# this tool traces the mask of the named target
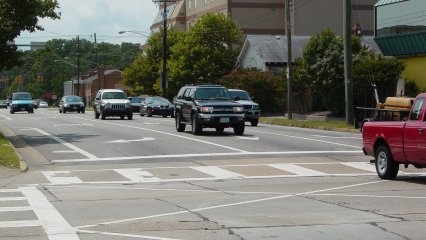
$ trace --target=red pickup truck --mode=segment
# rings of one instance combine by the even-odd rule
[[[426,168],[426,162],[426,93],[422,93],[417,96],[406,121],[389,121],[385,122],[379,121],[366,122],[363,126],[363,148],[364,154],[375,157],[375,161],[376,171],[379,177],[383,179],[393,179],[397,176],[399,169],[399,165],[404,164],[406,168],[410,163],[417,168]]]

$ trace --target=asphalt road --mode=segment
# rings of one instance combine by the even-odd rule
[[[24,173],[2,170],[0,194],[0,239],[112,239],[289,239],[424,239],[426,214],[426,178],[423,171],[410,168],[401,170],[396,181],[383,181],[376,176],[374,167],[361,150],[361,134],[274,126],[260,124],[257,128],[247,125],[244,136],[235,136],[231,128],[220,134],[206,128],[200,137],[190,134],[190,125],[183,134],[176,132],[172,118],[134,116],[132,121],[113,118],[105,120],[95,119],[92,112],[59,114],[55,109],[37,109],[34,114],[21,113],[11,114],[6,110],[0,110],[0,126],[11,135],[12,141],[29,166],[29,171]]]

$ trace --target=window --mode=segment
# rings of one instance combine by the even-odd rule
[[[418,98],[415,102],[412,108],[412,111],[410,115],[410,120],[418,120],[421,112],[424,100],[424,98]]]
[[[189,0],[188,3],[188,9],[191,9],[192,1],[193,0]]]

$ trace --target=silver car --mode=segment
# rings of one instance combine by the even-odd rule
[[[109,116],[118,116],[122,119],[124,119],[126,115],[129,121],[133,119],[133,114],[130,102],[127,98],[126,94],[123,90],[117,89],[103,89],[99,90],[96,96],[94,106],[94,111],[95,117],[97,120],[100,116],[103,121]]]
[[[251,123],[251,126],[257,126],[258,124],[259,119],[260,115],[260,108],[258,104],[253,101],[253,99],[248,92],[243,90],[237,89],[228,89],[231,94],[232,98],[238,97],[239,99],[237,102],[244,106],[245,116],[245,120]]]

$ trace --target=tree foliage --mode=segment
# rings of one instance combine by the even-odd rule
[[[240,50],[233,47],[241,43],[241,33],[236,23],[230,18],[222,14],[207,14],[198,20],[180,40],[171,48],[170,73],[169,79],[173,82],[173,86],[178,87],[173,91],[177,91],[179,87],[188,83],[200,82],[213,83],[219,80],[222,76],[231,72],[234,66],[236,58]]]
[[[336,36],[331,30],[327,29],[320,33],[314,35],[309,41],[304,50],[302,59],[298,60],[295,73],[296,91],[309,88],[313,98],[313,110],[329,110],[337,114],[343,114],[345,111],[345,90],[343,44],[343,38]],[[354,102],[355,106],[367,95],[372,95],[371,87],[373,83],[385,88],[383,96],[395,91],[396,82],[404,69],[404,65],[400,60],[393,58],[387,58],[375,53],[366,47],[363,47],[359,38],[353,35],[351,45],[353,57],[353,76]]]
[[[8,70],[0,71],[0,75],[2,79],[0,83],[2,91],[1,98],[8,96],[15,91],[28,91],[36,98],[41,98],[45,95],[49,96],[53,94],[60,96],[63,94],[64,82],[69,80],[77,75],[77,69],[75,66],[77,63],[77,52],[78,52],[76,39],[69,40],[61,39],[55,39],[47,42],[45,50],[33,50],[22,52],[20,59],[23,65],[14,67]],[[107,43],[99,43],[97,47],[99,63],[101,67],[110,65],[121,70],[131,64],[139,52],[139,44],[125,43],[118,45]],[[93,43],[86,39],[80,39],[80,73],[83,74],[90,69],[96,69],[96,50]],[[21,81],[15,82],[16,76],[20,76]]]
[[[263,112],[283,112],[285,103],[284,99],[285,99],[287,88],[287,82],[283,76],[277,76],[270,72],[266,72],[256,69],[238,69],[225,76],[218,82],[228,88],[242,89],[250,93],[250,94],[260,106]]]
[[[43,27],[38,23],[40,18],[47,18],[56,19],[60,18],[60,15],[54,11],[59,7],[57,0],[42,0],[44,1],[36,0],[21,0],[17,1],[9,0],[0,0],[0,69],[6,68],[8,69],[20,63],[19,58],[22,54],[21,52],[17,51],[17,47],[8,43],[15,41],[13,40],[19,36],[22,31],[26,31],[33,32],[37,30],[43,30]]]

